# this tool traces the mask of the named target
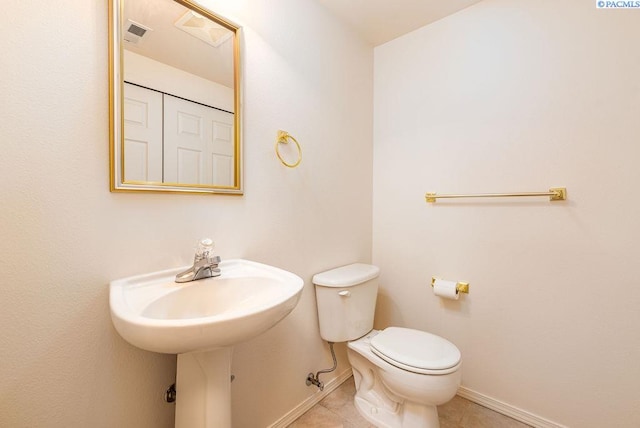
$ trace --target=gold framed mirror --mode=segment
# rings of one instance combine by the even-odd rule
[[[110,191],[138,191],[243,194],[240,91],[240,27],[189,0],[110,0],[109,17],[110,101]]]

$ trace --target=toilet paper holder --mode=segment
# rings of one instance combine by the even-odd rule
[[[468,294],[469,292],[469,283],[465,282],[457,282],[456,287],[456,291],[459,293],[464,293]],[[438,278],[432,276],[431,285],[433,287],[435,283]]]

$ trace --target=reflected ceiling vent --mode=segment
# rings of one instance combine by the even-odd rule
[[[127,18],[127,22],[125,24],[124,32],[123,36],[124,40],[130,43],[137,44],[142,37],[148,32],[153,30],[150,28]]]
[[[231,38],[233,34],[230,30],[193,11],[189,10],[175,22],[175,26],[180,29],[214,47],[218,47]]]

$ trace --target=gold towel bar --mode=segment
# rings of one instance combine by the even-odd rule
[[[456,291],[459,293],[469,293],[469,283],[465,282],[457,282],[456,287]],[[437,279],[436,277],[432,277],[431,284],[432,288],[434,286]]]
[[[548,192],[531,192],[509,193],[497,193],[475,194],[449,194],[439,195],[435,193],[428,192],[425,196],[426,202],[431,203],[435,203],[437,198],[472,198],[515,197],[545,196],[549,196],[551,201],[566,200],[566,188],[550,188]]]

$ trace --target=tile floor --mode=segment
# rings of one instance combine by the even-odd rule
[[[355,391],[353,377],[351,377],[329,395],[291,424],[288,428],[376,428],[360,416],[353,403],[353,398]],[[438,408],[440,423],[440,428],[525,428],[529,426],[457,396],[452,401]]]

